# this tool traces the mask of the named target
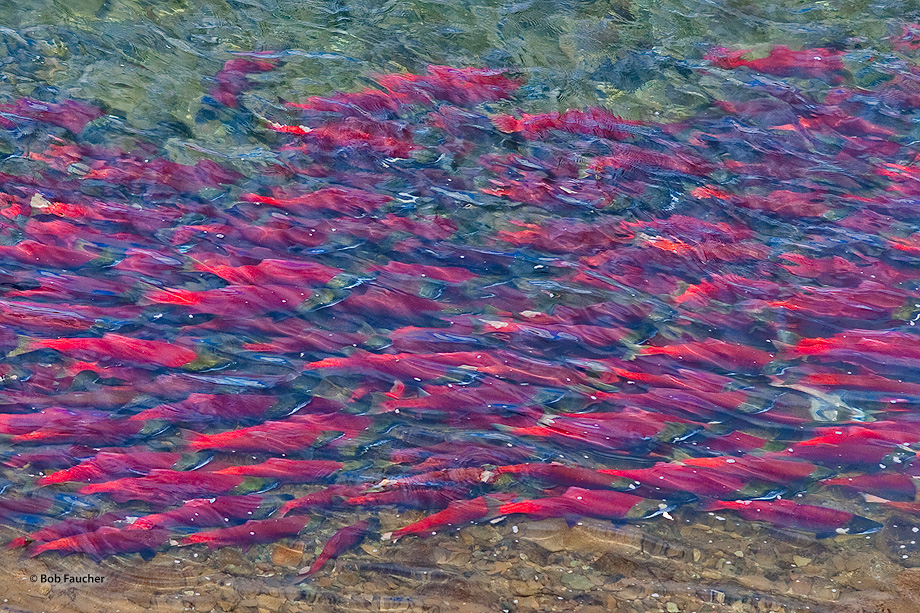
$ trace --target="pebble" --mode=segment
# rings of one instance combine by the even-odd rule
[[[793,555],[793,561],[797,567],[802,568],[806,566],[812,562],[812,559],[804,557],[797,555]]]

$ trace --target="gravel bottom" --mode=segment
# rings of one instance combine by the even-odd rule
[[[719,515],[676,512],[672,521],[661,520],[643,525],[619,525],[586,519],[570,527],[562,520],[529,521],[508,517],[498,523],[474,526],[421,539],[410,537],[396,543],[370,538],[306,581],[299,582],[298,570],[309,563],[336,526],[322,524],[316,532],[245,552],[233,547],[212,552],[199,546],[174,548],[147,561],[138,556],[110,557],[98,563],[83,556],[22,558],[18,551],[2,550],[0,561],[4,574],[0,611],[91,613],[103,612],[180,611],[259,613],[399,611],[451,612],[491,612],[568,611],[580,613],[711,612],[806,612],[914,613],[920,609],[920,568],[911,568],[920,522],[893,515],[880,533],[821,540]],[[421,513],[381,514],[381,533],[404,524]],[[102,583],[67,584],[64,575],[102,577]],[[62,582],[31,581],[43,575],[60,577]]]

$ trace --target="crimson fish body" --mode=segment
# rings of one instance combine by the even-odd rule
[[[111,512],[87,519],[69,519],[46,527],[22,537],[14,539],[8,544],[9,548],[25,547],[35,542],[44,543],[89,532],[93,532],[102,527],[109,526],[123,519],[126,514]]]
[[[78,491],[82,494],[106,493],[117,502],[125,502],[131,500],[140,500],[156,504],[171,504],[189,498],[199,497],[204,494],[217,494],[224,493],[240,485],[245,479],[241,476],[220,474],[197,471],[179,471],[164,469],[153,469],[147,476],[132,478],[124,478],[97,484],[86,485]]]
[[[422,315],[436,313],[444,308],[443,304],[435,300],[417,296],[404,292],[377,286],[370,286],[364,293],[354,293],[341,303],[341,308],[352,313],[371,313],[377,316],[385,316],[401,321],[418,321]]]
[[[839,82],[846,68],[842,60],[842,52],[822,48],[794,51],[783,45],[776,45],[766,58],[747,60],[740,58],[749,51],[729,51],[721,48],[713,50],[708,57],[716,66],[729,69],[743,66],[755,71],[785,77],[795,76],[826,79],[830,79],[834,82]]]
[[[152,303],[177,305],[193,311],[223,316],[246,316],[259,315],[274,311],[283,312],[294,312],[297,307],[310,298],[311,292],[293,286],[281,285],[232,285],[224,288],[199,291],[193,291],[181,289],[169,289],[149,293],[146,298]]]
[[[364,417],[345,414],[337,414],[329,416],[292,416],[285,420],[264,422],[260,425],[209,435],[192,435],[188,444],[193,450],[212,449],[262,452],[285,453],[302,450],[309,447],[325,432],[341,432],[344,440],[356,437],[370,425],[370,420]]]
[[[877,531],[882,527],[879,523],[844,511],[818,506],[801,504],[782,499],[768,500],[715,501],[703,506],[704,511],[730,510],[735,512],[745,519],[752,521],[762,521],[778,527],[813,532],[822,537],[843,534],[860,534]]]
[[[587,516],[605,519],[621,519],[636,504],[644,500],[639,497],[617,492],[601,492],[579,488],[568,488],[565,494],[559,496],[507,503],[500,506],[497,511],[502,514],[524,514],[536,520],[558,517],[576,517]]]
[[[816,358],[859,364],[864,363],[893,367],[915,367],[920,359],[920,335],[904,332],[851,330],[826,338],[806,338],[785,350],[789,357],[799,357],[812,356]]]
[[[492,120],[502,132],[522,134],[526,139],[538,139],[555,130],[593,136],[615,140],[623,140],[629,138],[642,123],[623,119],[602,108],[590,108],[584,111],[570,110],[560,113],[545,113],[533,115],[525,114],[519,119],[506,115],[495,116]]]
[[[308,213],[315,210],[326,210],[341,213],[358,215],[372,212],[390,201],[390,197],[357,189],[356,188],[325,188],[312,192],[287,196],[282,193],[280,198],[259,196],[255,194],[247,194],[243,196],[244,200],[278,207],[297,213]]]
[[[903,474],[887,474],[883,473],[874,475],[858,475],[851,477],[841,477],[825,480],[820,483],[826,486],[835,486],[880,497],[891,501],[910,502],[915,499],[917,492],[914,478]]]
[[[369,520],[361,520],[336,532],[324,546],[323,550],[311,566],[307,570],[301,572],[302,575],[311,575],[317,572],[329,561],[336,558],[343,553],[362,542],[370,529],[371,523]]]
[[[650,468],[640,469],[602,469],[597,472],[623,478],[615,485],[617,489],[623,489],[645,497],[658,498],[680,497],[686,494],[703,497],[720,497],[739,492],[745,488],[746,482],[739,476],[702,467],[690,466],[679,463],[659,463]]]
[[[131,416],[130,420],[151,420],[158,419],[174,422],[193,423],[198,422],[250,420],[260,418],[277,400],[274,396],[252,394],[224,395],[193,393],[180,402],[160,405]]]
[[[525,387],[496,382],[488,382],[488,384],[474,387],[446,386],[429,386],[425,388],[428,396],[384,401],[381,405],[385,410],[408,409],[420,411],[438,411],[449,412],[470,411],[485,412],[497,406],[510,407],[520,407],[526,411],[526,407],[531,404],[535,392]]]
[[[237,526],[189,535],[184,540],[184,544],[205,544],[211,549],[228,546],[241,546],[245,551],[255,544],[271,542],[284,538],[296,536],[308,522],[309,518],[302,516],[289,517],[260,520],[251,520]]]
[[[458,284],[475,279],[476,275],[468,270],[460,267],[448,267],[413,264],[391,261],[387,265],[372,267],[369,271],[409,277],[418,277]]]
[[[390,506],[425,509],[438,509],[446,507],[451,501],[463,498],[467,490],[461,487],[446,485],[435,487],[398,488],[380,492],[363,493],[348,498],[343,501],[344,505],[354,507],[367,507]]]
[[[246,76],[248,74],[266,72],[274,69],[278,63],[273,59],[257,59],[242,57],[227,60],[215,77],[216,84],[208,93],[220,104],[233,108],[238,106],[238,96],[253,85]]]
[[[631,412],[627,409],[622,413],[588,414],[573,414],[557,416],[545,421],[547,425],[525,428],[512,428],[509,433],[519,436],[534,436],[551,438],[572,446],[589,445],[595,447],[609,449],[630,449],[653,443],[669,429],[673,431],[675,436],[687,433],[684,428],[673,428],[669,426],[679,426],[680,419],[675,417],[672,423],[655,413],[635,409]]]
[[[836,428],[807,440],[790,445],[785,452],[776,452],[775,456],[805,460],[832,466],[851,465],[861,465],[870,466],[878,464],[887,456],[896,451],[898,445],[917,440],[918,435],[902,432],[878,431],[868,428],[856,426]]]
[[[309,261],[271,260],[262,260],[256,265],[233,266],[217,263],[200,262],[195,265],[196,269],[211,273],[233,284],[246,285],[266,285],[277,284],[281,285],[326,284],[343,271]]]
[[[15,443],[43,444],[64,443],[76,443],[106,445],[116,445],[124,443],[137,435],[146,425],[141,422],[132,422],[128,420],[103,418],[92,420],[81,420],[66,424],[53,424],[39,428],[27,433],[14,436],[11,440]]]
[[[216,471],[217,474],[239,475],[266,478],[288,483],[310,483],[320,481],[329,477],[342,468],[343,464],[337,461],[317,460],[294,460],[282,458],[271,458],[260,464],[230,467]]]
[[[498,473],[486,468],[451,468],[420,473],[411,476],[392,479],[385,479],[376,486],[385,490],[399,488],[429,487],[446,484],[474,486],[493,482]]]
[[[28,466],[37,470],[57,469],[61,469],[73,466],[79,462],[78,458],[72,453],[70,447],[64,448],[51,448],[41,451],[21,453],[21,452],[16,453],[3,461],[3,465],[13,468],[22,468]]]
[[[3,399],[9,409],[16,406],[27,407],[49,407],[57,405],[63,407],[105,409],[118,408],[128,404],[137,397],[140,390],[132,386],[122,385],[118,386],[112,385],[85,391],[69,391],[57,394],[41,393],[19,393],[12,391],[6,393]],[[119,423],[125,420],[110,420]],[[63,431],[62,436],[66,437],[67,433]],[[128,428],[134,426],[124,426]]]
[[[423,538],[441,529],[448,527],[456,527],[475,522],[497,511],[501,502],[509,502],[513,495],[507,494],[493,494],[466,500],[456,500],[449,503],[446,509],[437,512],[384,536],[394,540],[410,535],[414,535]]]
[[[245,496],[224,496],[189,500],[179,507],[166,512],[147,515],[137,519],[126,528],[130,530],[148,530],[162,528],[171,528],[177,526],[190,526],[205,527],[224,526],[232,520],[249,519],[260,506],[263,499],[259,496],[247,495]]]
[[[639,351],[640,356],[666,355],[690,363],[743,372],[758,371],[775,359],[775,355],[768,352],[745,346],[712,339],[708,339],[704,341],[676,345],[656,346],[642,346]]]
[[[45,305],[33,303],[10,301],[0,301],[0,323],[11,327],[41,334],[49,334],[53,333],[64,334],[87,331],[95,324],[93,320],[66,308],[58,309]]]
[[[354,485],[332,485],[328,487],[299,498],[288,501],[281,506],[277,514],[282,517],[294,511],[301,511],[308,512],[315,509],[324,509],[343,504],[347,500],[360,495],[364,492],[366,486]]]
[[[44,427],[50,427],[56,424],[72,425],[84,420],[96,420],[108,417],[107,413],[100,411],[75,411],[58,407],[51,407],[34,413],[16,414],[0,414],[0,433],[14,435],[23,435],[40,429]]]
[[[113,554],[148,552],[154,551],[165,543],[169,535],[168,531],[155,529],[151,530],[129,530],[108,526],[104,526],[92,532],[88,532],[62,538],[41,544],[31,549],[28,553],[29,557],[33,557],[49,551],[54,551],[66,553],[82,553],[98,560]]]
[[[729,474],[748,481],[759,481],[781,485],[786,485],[812,478],[818,471],[818,467],[807,462],[781,459],[774,457],[759,457],[752,454],[742,456],[720,456],[709,458],[695,458],[683,460],[682,463],[688,466],[697,466]]]
[[[462,467],[480,467],[490,464],[500,466],[529,459],[534,451],[525,445],[504,446],[479,444],[471,441],[441,443],[425,448],[415,448],[394,450],[390,455],[390,461],[403,464],[412,464],[406,468],[413,472],[421,472]]]
[[[39,485],[46,485],[71,481],[91,482],[134,475],[143,474],[155,469],[167,469],[176,464],[183,455],[175,452],[141,452],[118,453],[100,451],[93,458],[80,463],[76,466],[53,473],[38,480]]]
[[[797,382],[803,385],[836,389],[854,389],[916,397],[920,396],[920,384],[890,378],[873,374],[847,374],[818,372],[805,374]]]
[[[42,515],[56,513],[61,511],[60,506],[55,504],[53,499],[35,496],[30,497],[12,498],[0,499],[0,517],[7,518],[17,515]]]
[[[366,372],[380,373],[401,378],[435,379],[445,374],[448,368],[443,364],[438,363],[437,356],[432,359],[428,356],[407,353],[403,354],[374,354],[357,352],[345,358],[329,358],[307,364],[306,369],[343,369],[350,370],[359,369]]]
[[[197,355],[193,350],[166,342],[138,339],[111,333],[107,333],[100,338],[69,338],[40,340],[35,342],[36,346],[45,347],[76,356],[88,356],[88,359],[110,359],[172,367],[181,367],[196,359]]]
[[[506,75],[503,70],[472,68],[456,68],[438,65],[428,65],[426,75],[398,74],[379,75],[376,80],[385,90],[398,99],[424,104],[431,104],[435,101],[442,100],[461,106],[467,106],[481,102],[494,101],[508,97],[521,86],[522,82]]]
[[[61,269],[78,269],[97,259],[98,255],[84,250],[72,249],[45,244],[27,238],[14,245],[6,246],[0,246],[0,255],[13,259],[25,264],[51,267]]]
[[[603,472],[580,467],[567,466],[559,464],[527,463],[523,464],[496,467],[495,471],[499,474],[509,474],[536,479],[557,485],[572,486],[593,489],[611,489],[618,480],[617,477],[608,475]]]
[[[79,133],[86,124],[101,116],[104,112],[97,107],[77,101],[69,100],[59,103],[52,103],[26,98],[21,98],[16,103],[2,105],[2,109],[6,113],[63,127],[75,133]],[[10,122],[5,117],[2,122]]]

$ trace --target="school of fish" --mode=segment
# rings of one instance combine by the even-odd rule
[[[18,173],[0,175],[0,383],[0,520],[20,535],[8,544],[28,555],[152,555],[169,547],[249,547],[293,537],[320,520],[342,525],[302,576],[306,579],[367,538],[402,543],[502,517],[664,521],[674,513],[718,513],[822,537],[873,532],[890,513],[920,514],[916,483],[920,476],[920,334],[920,149],[911,133],[920,113],[919,44],[909,26],[893,42],[883,77],[870,87],[857,86],[847,49],[774,47],[767,55],[717,48],[689,66],[721,93],[685,120],[666,124],[625,120],[601,108],[530,114],[518,110],[528,84],[522,75],[502,70],[430,66],[425,74],[376,74],[374,87],[252,109],[256,75],[283,68],[283,54],[241,54],[226,62],[203,101],[203,120],[245,119],[258,127],[274,157],[251,177],[219,158],[181,165],[138,136],[129,149],[101,143],[96,129],[106,112],[85,102],[21,100],[0,107],[0,127],[18,146]],[[426,517],[381,535],[376,514],[383,508],[425,510]],[[847,492],[854,505],[828,503],[822,492]]]

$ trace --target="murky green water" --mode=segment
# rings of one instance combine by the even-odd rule
[[[257,95],[269,101],[351,90],[367,83],[369,74],[399,71],[422,72],[427,64],[515,68],[528,74],[527,110],[578,108],[599,103],[629,117],[678,116],[699,104],[702,83],[681,68],[681,60],[697,61],[711,45],[760,49],[776,44],[804,47],[843,45],[873,49],[873,42],[892,34],[919,7],[913,2],[760,3],[756,2],[535,2],[442,2],[96,2],[90,1],[5,3],[0,9],[4,50],[3,95],[46,97],[60,95],[100,101],[135,129],[151,130],[163,122],[178,124],[213,147],[232,145],[194,120],[209,79],[234,51],[276,51],[287,60],[281,70],[260,76]]]

